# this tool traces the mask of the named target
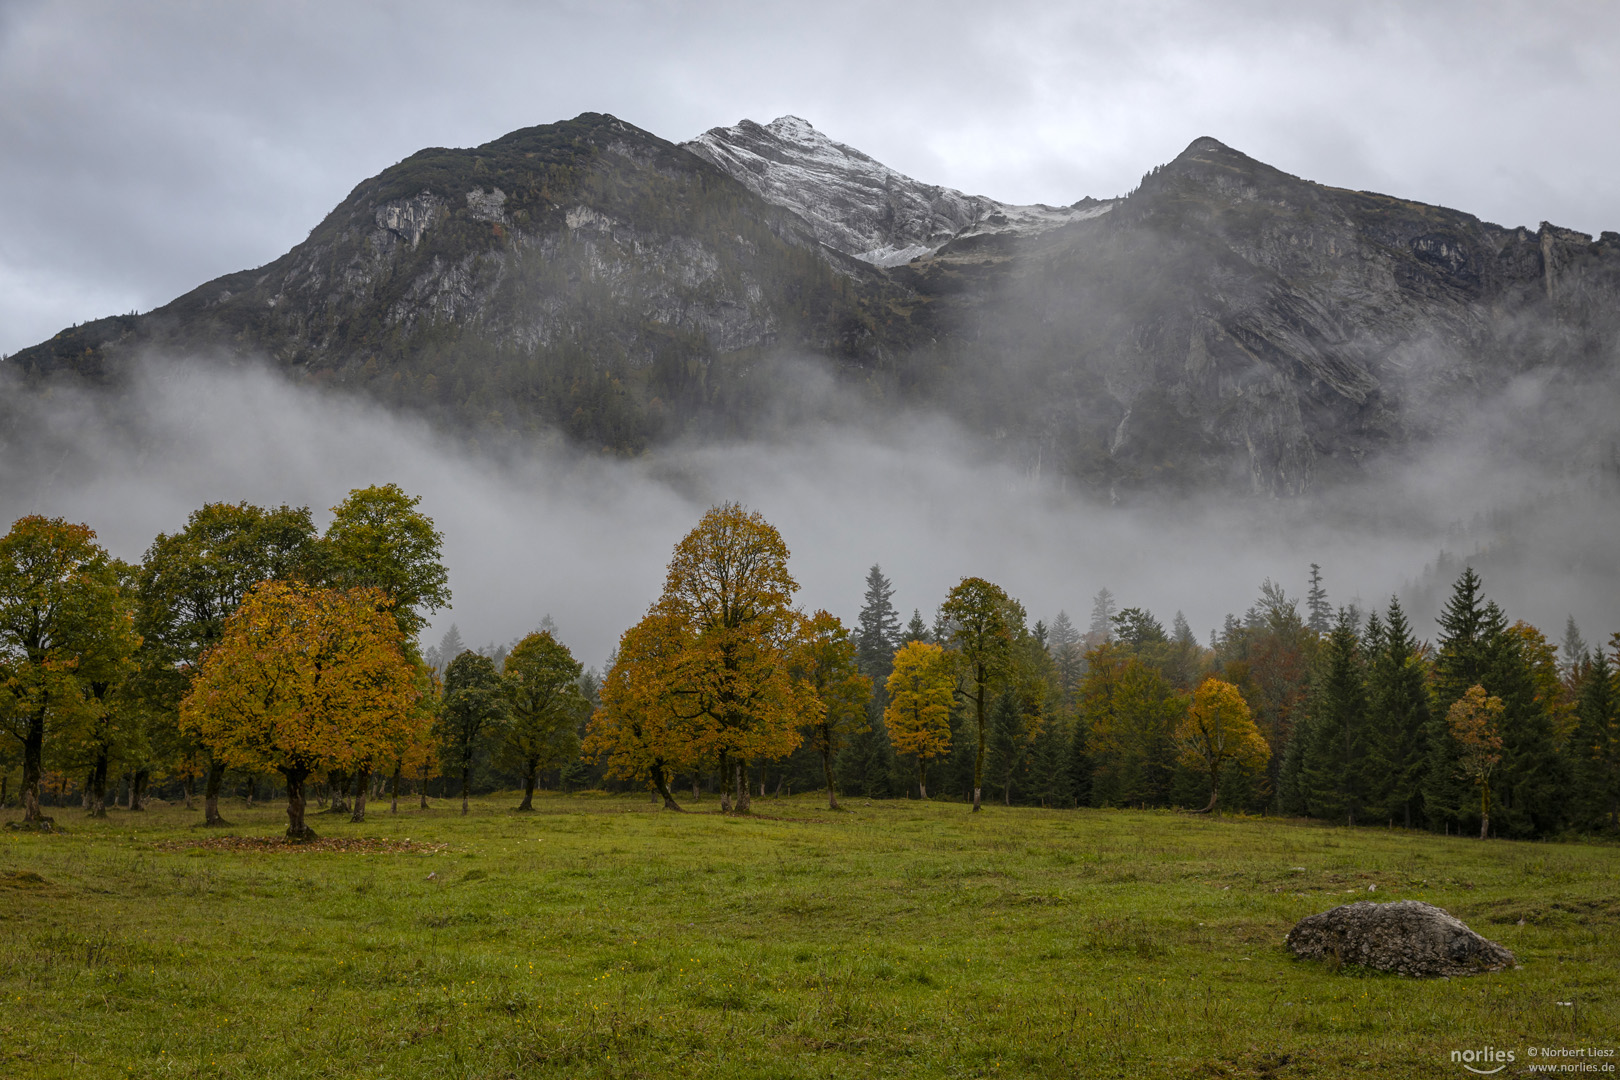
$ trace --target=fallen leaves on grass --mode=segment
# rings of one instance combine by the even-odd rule
[[[417,842],[407,839],[352,837],[334,837],[295,842],[284,837],[215,836],[202,839],[160,841],[155,846],[164,851],[176,851],[196,848],[231,852],[254,851],[293,853],[328,852],[359,854],[436,853],[448,850],[449,845]]]

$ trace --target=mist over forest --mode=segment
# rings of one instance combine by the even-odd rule
[[[812,361],[799,362],[782,384],[770,435],[727,441],[680,442],[631,459],[583,452],[559,438],[479,444],[366,401],[284,379],[262,366],[148,357],[117,397],[82,388],[8,388],[3,409],[7,444],[0,470],[0,515],[44,514],[88,523],[115,556],[137,561],[157,533],[179,530],[192,510],[213,501],[312,506],[319,525],[351,488],[393,481],[415,496],[442,532],[454,603],[422,637],[431,643],[454,621],[468,643],[504,643],[530,631],[548,613],[581,660],[601,667],[621,634],[657,596],[670,549],[710,505],[738,500],[776,524],[790,546],[801,606],[854,619],[866,569],[877,562],[894,582],[896,607],[929,619],[949,588],[964,575],[991,578],[1049,623],[1061,608],[1082,623],[1095,593],[1106,586],[1125,605],[1149,608],[1166,623],[1181,610],[1202,640],[1230,613],[1243,615],[1267,577],[1300,596],[1310,563],[1320,563],[1331,602],[1368,609],[1399,593],[1420,636],[1429,636],[1452,579],[1469,562],[1484,575],[1487,595],[1555,638],[1571,614],[1592,641],[1612,633],[1620,582],[1611,554],[1620,508],[1602,446],[1579,438],[1548,448],[1545,433],[1573,429],[1526,420],[1550,415],[1544,387],[1516,385],[1460,432],[1403,462],[1383,462],[1365,480],[1289,501],[1221,494],[1108,505],[1084,498],[939,415],[913,409],[884,414]]]

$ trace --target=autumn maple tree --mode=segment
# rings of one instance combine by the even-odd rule
[[[311,775],[328,770],[353,770],[369,761],[392,760],[420,737],[419,683],[403,649],[400,631],[385,596],[371,589],[316,589],[295,581],[269,581],[256,587],[227,621],[220,642],[209,653],[180,710],[180,720],[229,766],[278,771],[288,790],[288,838],[302,841],[315,835],[305,823],[304,783]]]
[[[803,726],[811,746],[821,757],[830,810],[838,809],[832,762],[851,736],[866,729],[868,722],[866,710],[872,691],[872,681],[859,670],[856,646],[847,629],[838,618],[823,610],[819,610],[803,621],[794,653],[794,670],[812,694]]]
[[[95,722],[106,713],[106,695],[94,689],[115,680],[138,643],[129,604],[112,562],[87,526],[36,516],[20,518],[0,543],[0,729],[14,736],[22,746],[24,824],[50,826],[40,806],[44,754],[49,730]]]
[[[509,714],[508,702],[502,691],[501,677],[492,659],[467,649],[451,661],[445,672],[443,703],[437,721],[442,743],[445,764],[459,776],[463,816],[468,814],[472,770],[475,759],[486,739],[506,724]]]
[[[515,645],[506,658],[502,671],[502,683],[508,706],[508,720],[497,756],[523,775],[524,793],[519,811],[533,810],[532,800],[538,772],[579,756],[578,726],[590,710],[577,682],[583,670],[566,646],[556,641],[550,632],[531,633]]]
[[[1262,767],[1270,759],[1270,749],[1255,724],[1249,707],[1236,685],[1209,677],[1194,692],[1189,706],[1172,737],[1181,764],[1208,774],[1211,789],[1209,802],[1202,812],[1217,812],[1221,774],[1230,762],[1257,768]]]
[[[317,535],[308,508],[263,508],[245,503],[210,503],[191,513],[183,529],[155,537],[136,572],[137,628],[143,639],[139,656],[141,690],[149,706],[172,720],[207,654],[222,638],[226,622],[258,582],[308,576]],[[223,763],[194,743],[175,748],[181,761],[196,757],[204,777],[205,825],[226,825],[217,808],[224,775]]]
[[[950,629],[950,647],[959,664],[961,677],[958,693],[972,703],[976,722],[977,748],[974,761],[972,811],[980,811],[987,733],[987,712],[992,691],[1007,675],[1011,664],[1014,633],[1023,620],[1023,610],[999,587],[982,578],[965,578],[952,589],[940,610]]]
[[[1481,804],[1481,839],[1488,837],[1491,775],[1502,759],[1503,740],[1499,730],[1499,723],[1506,706],[1500,698],[1487,694],[1483,686],[1475,684],[1450,706],[1447,715],[1448,728],[1459,748],[1458,773],[1479,788]]]
[[[675,668],[690,640],[683,622],[657,607],[622,635],[617,651],[599,690],[600,705],[589,720],[583,747],[584,757],[604,764],[606,776],[646,784],[661,795],[665,809],[680,811],[668,785],[676,765],[697,763],[688,725],[675,711],[670,689]]]
[[[798,617],[789,606],[797,586],[787,569],[789,552],[778,531],[760,515],[733,503],[712,508],[674,550],[658,609],[678,625],[683,646],[667,668],[660,697],[671,707],[687,761],[717,761],[724,781],[728,765],[734,766],[738,811],[747,811],[751,799],[743,777],[748,760],[782,758],[799,746],[798,718],[814,707],[811,696],[789,670]]]
[[[949,718],[953,697],[953,676],[943,647],[915,639],[905,644],[894,654],[892,670],[886,685],[888,704],[882,716],[896,753],[909,754],[916,759],[919,796],[926,800],[926,769],[929,761],[946,753],[952,744]]]

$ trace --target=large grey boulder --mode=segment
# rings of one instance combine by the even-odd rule
[[[1410,900],[1390,903],[1356,902],[1302,919],[1288,934],[1285,944],[1300,958],[1335,958],[1339,963],[1352,964],[1418,977],[1470,975],[1515,966],[1516,960],[1510,950],[1477,934],[1445,910],[1425,903]]]

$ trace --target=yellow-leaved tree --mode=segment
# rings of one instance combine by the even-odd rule
[[[712,508],[674,550],[662,595],[644,620],[627,633],[603,686],[603,704],[593,719],[586,749],[597,760],[606,759],[614,775],[644,777],[674,806],[666,785],[672,767],[717,764],[722,778],[722,810],[732,809],[724,787],[733,768],[738,811],[747,811],[750,800],[743,776],[749,760],[784,758],[800,744],[799,719],[818,708],[813,692],[790,670],[800,616],[789,606],[797,585],[787,571],[788,550],[778,531],[759,514],[734,503]]]
[[[903,645],[894,655],[892,671],[886,683],[888,704],[884,712],[884,721],[895,753],[915,756],[920,798],[926,799],[926,768],[929,761],[948,752],[951,742],[949,717],[954,695],[954,672],[943,648],[935,644],[914,640]]]
[[[789,661],[799,618],[789,604],[798,586],[787,570],[789,551],[778,531],[757,513],[730,502],[711,509],[674,549],[659,607],[680,624],[686,641],[665,688],[686,745],[683,756],[690,762],[717,762],[724,783],[728,769],[733,769],[738,812],[749,809],[750,795],[744,776],[749,760],[785,758],[801,743],[797,719],[814,706],[805,686],[791,675]]]
[[[831,763],[853,734],[866,730],[868,725],[867,707],[872,691],[871,679],[860,673],[857,662],[856,647],[847,629],[837,617],[822,609],[803,621],[795,654],[795,673],[811,691],[810,709],[804,716],[803,727],[810,743],[822,759],[830,809],[838,809]]]
[[[1502,759],[1503,740],[1499,730],[1499,723],[1506,706],[1500,697],[1488,695],[1483,686],[1476,684],[1468,689],[1448,710],[1447,719],[1449,729],[1460,750],[1457,767],[1460,775],[1479,788],[1481,799],[1481,840],[1488,837],[1490,781],[1491,774]]]
[[[1221,774],[1226,765],[1233,762],[1257,768],[1264,765],[1270,758],[1270,748],[1254,723],[1249,707],[1236,685],[1209,677],[1196,689],[1185,715],[1175,729],[1173,739],[1182,765],[1204,771],[1210,776],[1211,790],[1210,801],[1202,812],[1218,812],[1218,792]]]
[[[304,821],[304,783],[312,774],[328,770],[351,770],[373,761],[393,761],[419,741],[425,712],[416,707],[422,690],[403,648],[401,629],[384,594],[375,589],[314,589],[295,581],[267,581],[257,586],[227,621],[219,644],[210,651],[181,708],[181,722],[230,767],[279,771],[288,786],[288,838],[301,841],[315,836]]]
[[[691,763],[691,746],[671,704],[669,687],[674,669],[688,640],[681,622],[656,608],[622,636],[617,651],[599,690],[600,704],[588,724],[582,752],[586,758],[604,763],[607,776],[648,785],[662,796],[665,808],[680,811],[668,787],[674,767]]]

